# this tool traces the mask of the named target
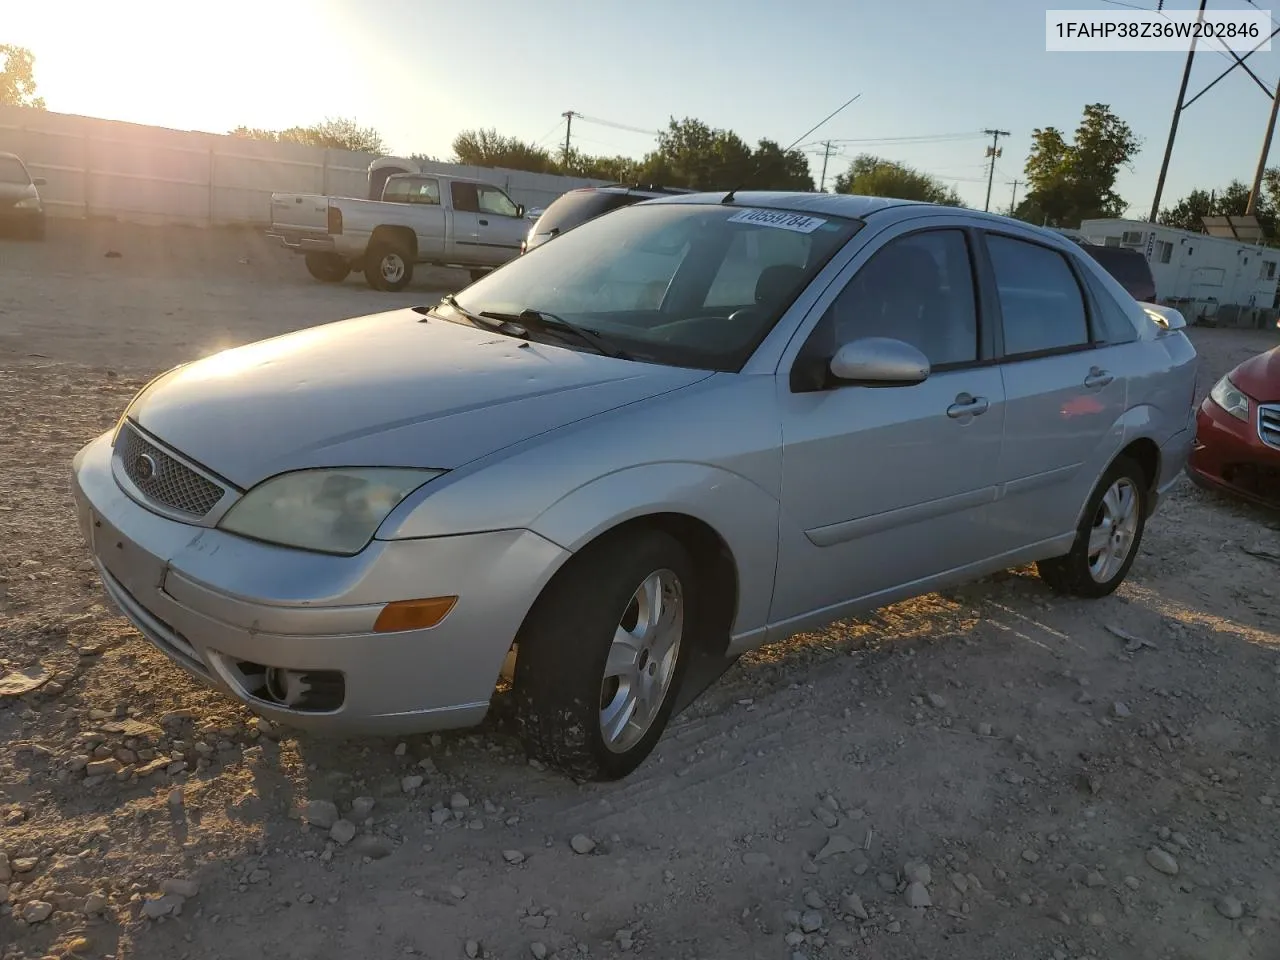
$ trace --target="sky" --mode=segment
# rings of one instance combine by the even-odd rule
[[[695,117],[754,142],[763,136],[787,145],[855,94],[860,99],[803,141],[836,140],[826,182],[861,151],[908,163],[955,187],[968,205],[983,207],[986,193],[985,128],[1010,131],[995,169],[991,208],[1007,209],[1037,127],[1056,126],[1071,135],[1086,103],[1107,103],[1142,139],[1142,149],[1117,185],[1136,218],[1148,213],[1185,60],[1181,53],[1046,53],[1045,9],[1154,8],[1157,0],[652,0],[641,3],[571,0],[223,0],[215,5],[151,0],[61,0],[57,7],[17,2],[0,17],[0,42],[26,46],[35,54],[38,91],[53,111],[220,133],[239,125],[276,129],[344,116],[377,129],[396,154],[424,153],[448,160],[457,131],[485,127],[553,148],[564,142],[564,111],[573,111],[572,144],[586,152],[642,156],[669,118]],[[1270,99],[1238,68],[1182,114],[1162,207],[1193,190],[1252,180],[1268,117]],[[1187,92],[1193,95],[1232,63],[1227,55],[1200,47]],[[1269,86],[1280,76],[1280,36],[1273,51],[1254,53],[1247,62]],[[1210,10],[1251,10],[1249,0],[1210,0]],[[822,147],[807,146],[816,181],[821,175]],[[1197,0],[1165,0],[1165,10],[1195,10]],[[1280,22],[1280,2],[1256,1]]]

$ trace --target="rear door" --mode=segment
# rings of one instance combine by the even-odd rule
[[[1002,540],[1002,551],[1027,547],[1071,532],[1094,485],[1123,440],[1122,418],[1127,404],[1127,351],[1132,350],[1137,331],[1129,325],[1130,342],[1126,343],[1122,326],[1112,335],[1101,305],[1094,299],[1082,265],[1054,247],[1018,236],[987,231],[984,235],[984,270],[993,289],[1000,319],[998,345],[1006,405],[1004,436],[1000,465],[1001,496],[992,511],[993,531]]]

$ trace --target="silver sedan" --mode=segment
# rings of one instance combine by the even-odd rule
[[[108,594],[140,631],[179,665],[278,722],[319,731],[400,733],[476,725],[505,669],[512,678],[517,713],[529,752],[580,778],[621,778],[642,761],[661,734],[693,653],[733,654],[869,608],[1032,561],[1053,590],[1093,598],[1113,592],[1136,559],[1146,519],[1179,476],[1193,439],[1197,359],[1176,312],[1145,309],[1068,239],[1018,221],[943,206],[848,196],[744,193],[667,197],[616,211],[558,237],[436,305],[347,320],[227,351],[164,373],[138,394],[115,427],[79,452],[72,467],[80,520]]]

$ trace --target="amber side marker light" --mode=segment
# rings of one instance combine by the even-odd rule
[[[393,602],[386,605],[379,614],[374,625],[374,632],[394,632],[430,628],[436,626],[446,617],[456,604],[458,598],[454,596],[441,597]]]

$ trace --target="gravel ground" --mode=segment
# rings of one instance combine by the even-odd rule
[[[1128,582],[1113,598],[1091,602],[1056,598],[1026,569],[911,601],[749,654],[677,720],[649,762],[622,784],[578,786],[528,763],[501,726],[435,737],[337,742],[283,734],[187,678],[106,607],[74,523],[67,486],[68,462],[150,376],[182,360],[299,327],[421,301],[427,288],[377,295],[355,277],[334,288],[311,281],[300,262],[247,233],[56,223],[46,245],[0,242],[0,670],[49,676],[33,694],[0,697],[0,958],[466,957],[895,958],[1274,958],[1280,956],[1280,626],[1276,564],[1243,548],[1280,549],[1278,518],[1180,484],[1151,524]],[[1274,342],[1274,334],[1192,330],[1212,379]],[[445,272],[423,278],[437,291],[462,282]]]

